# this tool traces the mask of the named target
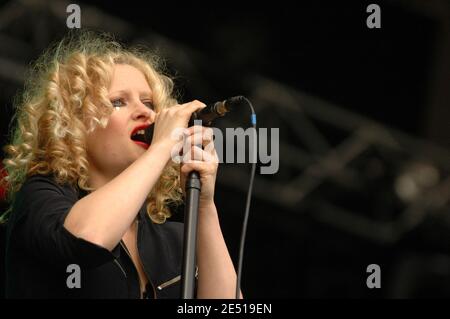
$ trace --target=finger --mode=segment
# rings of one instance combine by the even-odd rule
[[[188,148],[187,152],[183,153],[182,159],[182,163],[189,163],[195,161],[204,161],[205,157],[203,154],[203,150],[199,147],[194,145]]]
[[[195,145],[201,145],[205,147],[209,144],[212,143],[214,146],[212,135],[202,134],[204,133],[200,132],[189,136],[190,137],[185,137],[184,144],[188,146]]]
[[[208,144],[212,143],[211,147],[214,147],[214,143],[213,143],[215,138],[214,134],[214,130],[208,127],[205,127],[196,125],[188,128],[184,131],[186,137],[190,137],[194,136],[191,140],[191,144],[198,145],[202,144],[205,148]]]
[[[207,144],[207,145],[203,147],[204,152],[208,153],[214,159],[211,161],[219,163],[219,158],[215,148],[214,142],[211,141],[211,142]]]
[[[202,130],[199,130],[193,134],[188,135],[186,136],[185,134],[184,144],[186,147],[190,147],[193,145],[203,145],[203,135]]]
[[[181,163],[182,159],[183,151],[183,144],[181,143],[177,143],[172,147],[170,155],[173,162],[178,164]]]
[[[200,173],[201,174],[206,171],[205,163],[201,161],[193,161],[191,162],[182,164],[180,171],[183,177],[184,180],[188,174],[193,171],[196,171]]]
[[[199,147],[194,145],[190,148],[188,152],[184,153],[182,159],[182,163],[189,163],[197,161],[205,162],[210,163],[218,163],[217,159],[214,155],[207,152]]]
[[[202,147],[203,150],[211,156],[211,158],[208,157],[208,161],[211,161],[217,163],[219,162],[219,158],[217,153],[216,151],[214,139],[212,135],[212,130],[210,130],[211,134],[211,135],[207,134],[203,136]],[[187,147],[194,145],[199,146],[198,142],[199,141],[194,139],[196,138],[191,138],[191,139],[187,141],[185,146],[185,150],[187,150]],[[205,132],[208,133],[208,131]],[[188,142],[191,141],[191,143]]]
[[[209,135],[213,136],[214,133],[212,128],[199,125],[194,125],[189,127],[188,127],[186,131],[187,135],[193,135],[194,133],[203,132],[203,134],[210,136]]]
[[[190,114],[191,114],[196,111],[205,107],[207,105],[197,100],[193,100],[193,101],[179,105],[181,106],[183,110],[185,110]]]

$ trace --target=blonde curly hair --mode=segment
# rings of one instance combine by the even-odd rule
[[[15,194],[28,177],[37,174],[53,174],[58,184],[68,183],[72,186],[88,191],[93,191],[88,184],[89,175],[86,148],[86,136],[98,126],[105,127],[114,108],[108,98],[108,89],[112,76],[112,69],[115,64],[127,64],[135,67],[143,73],[151,89],[156,112],[178,103],[173,92],[173,81],[162,72],[163,62],[155,55],[141,47],[126,49],[109,35],[85,31],[77,34],[71,33],[61,41],[52,46],[35,62],[28,75],[21,98],[15,101],[11,144],[4,148],[7,155],[3,162],[7,175],[3,181],[7,189],[8,201],[12,203]],[[147,198],[147,212],[154,223],[164,223],[170,215],[169,205],[181,203],[182,197],[180,185],[179,166],[170,160]]]

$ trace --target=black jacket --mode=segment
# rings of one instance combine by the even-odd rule
[[[18,193],[7,225],[6,242],[6,285],[5,294],[7,298],[140,298],[140,289],[138,273],[122,242],[111,251],[75,236],[65,229],[63,225],[66,216],[76,201],[86,194],[78,189],[74,189],[66,185],[60,186],[49,176],[36,175],[27,179]],[[146,213],[144,204],[138,215],[139,220],[137,246],[145,272],[150,282],[147,286],[147,298],[180,298],[180,282],[179,277],[181,273],[183,224],[169,221],[161,225],[153,223]],[[81,288],[68,288],[67,279],[74,271],[67,268],[72,264],[79,265],[81,272]]]

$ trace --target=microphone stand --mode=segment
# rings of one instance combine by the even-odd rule
[[[200,174],[196,171],[189,172],[185,188],[186,196],[184,229],[183,260],[182,264],[181,289],[181,297],[184,299],[194,299],[195,279],[196,257],[197,229],[199,198],[201,189]]]
[[[201,185],[200,176],[197,171],[193,171],[188,174],[185,187],[186,198],[185,202],[184,223],[183,259],[182,262],[181,287],[181,299],[195,299],[195,280],[196,258],[196,252],[198,220],[199,197],[201,190]],[[202,125],[202,121],[198,122],[198,114],[194,113],[191,117],[188,126],[196,125],[198,124]]]

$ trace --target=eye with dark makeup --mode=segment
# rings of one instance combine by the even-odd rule
[[[142,103],[152,110],[153,110],[155,109],[154,104],[150,101],[143,101]]]
[[[120,107],[124,105],[125,105],[125,103],[123,99],[121,98],[117,98],[119,99],[115,99],[111,100],[111,103],[113,107]]]
[[[125,100],[122,98],[118,98],[116,99],[112,99],[111,102],[112,106],[115,107],[121,107],[126,105]],[[143,101],[141,102],[149,108],[149,109],[154,110],[154,103],[153,105],[152,101]]]

